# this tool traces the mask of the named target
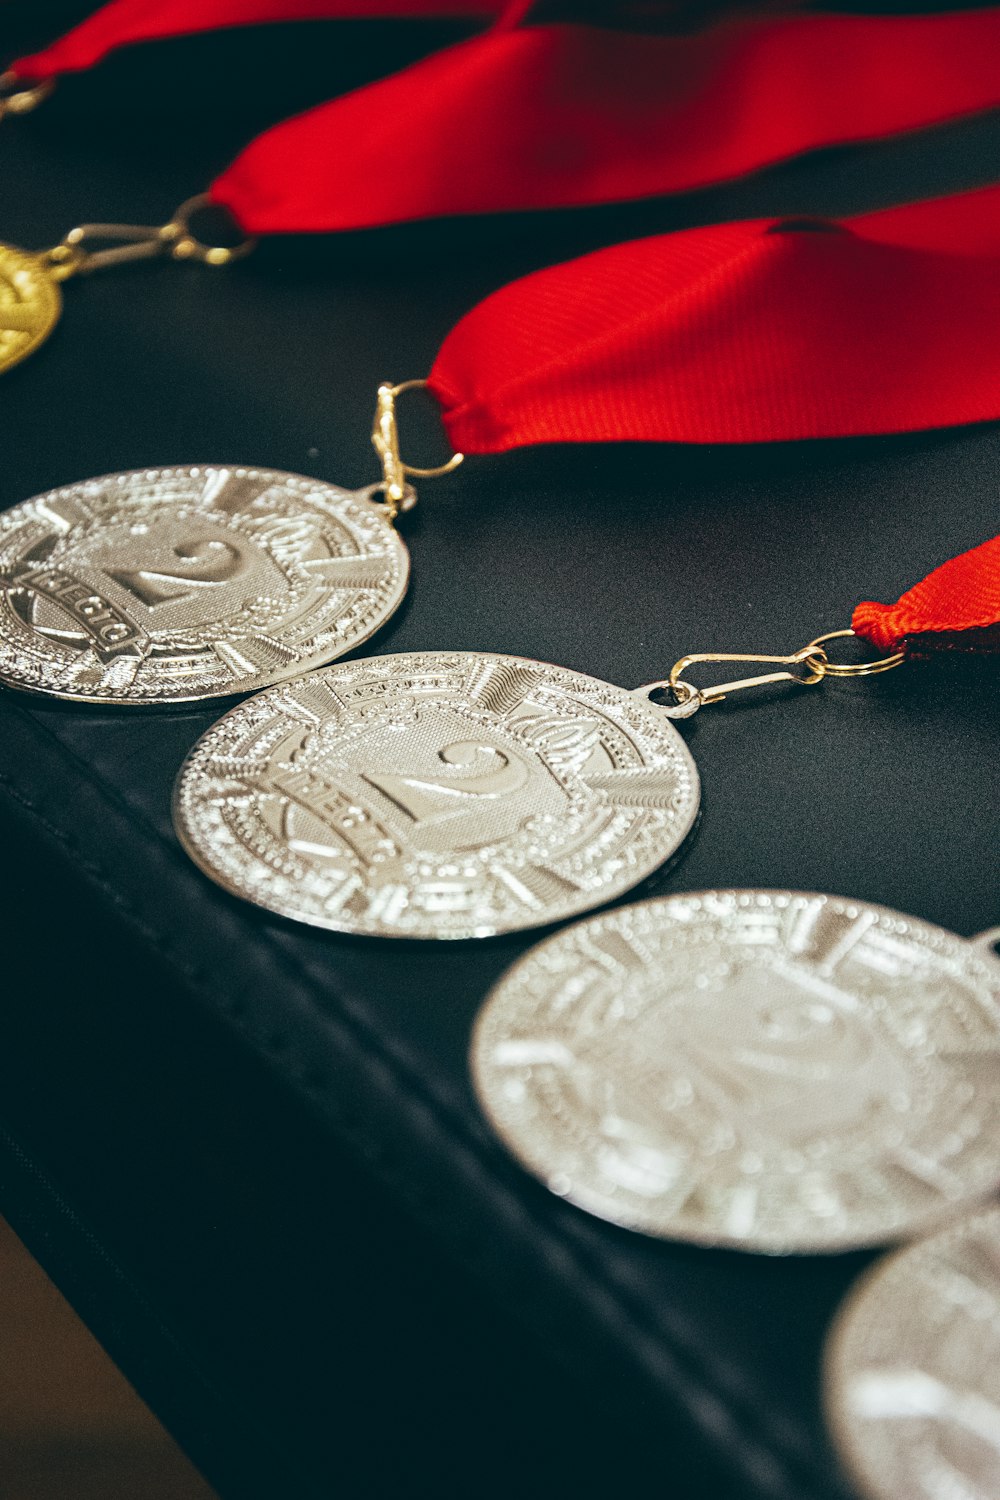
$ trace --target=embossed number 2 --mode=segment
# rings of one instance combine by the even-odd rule
[[[241,549],[224,541],[212,539],[180,541],[172,550],[182,566],[169,571],[150,568],[135,570],[107,570],[108,574],[149,608],[190,595],[194,586],[214,585],[230,581],[245,569],[246,563]]]
[[[520,789],[528,779],[528,768],[519,758],[509,756],[493,746],[473,741],[460,741],[447,746],[437,753],[446,765],[460,767],[480,766],[484,769],[477,775],[455,778],[429,776],[362,773],[365,780],[378,789],[419,824],[450,815],[472,799],[499,798]]]

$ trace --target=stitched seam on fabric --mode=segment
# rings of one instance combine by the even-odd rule
[[[415,1102],[473,1163],[479,1175],[513,1201],[518,1213],[546,1238],[563,1245],[567,1254],[589,1274],[589,1280],[611,1295],[639,1344],[652,1345],[649,1333],[627,1304],[634,1300],[627,1289],[613,1287],[617,1274],[610,1278],[588,1249],[569,1239],[565,1232],[541,1226],[532,1212],[516,1201],[507,1185],[498,1181],[463,1126],[460,1135],[445,1118],[453,1112],[405,1076],[410,1068],[379,1045],[371,1046],[359,1033],[359,1023],[353,1016],[348,1027],[361,1051],[382,1062],[411,1102]],[[172,938],[157,932],[139,910],[120,895],[100,866],[80,853],[71,839],[0,771],[0,784],[62,844],[71,860],[80,866],[144,935],[154,949],[185,976],[189,983],[215,1006],[219,1003],[218,991],[205,989],[203,973],[171,952]],[[772,1439],[753,1418],[735,1419],[728,1405],[734,1395],[717,1384],[703,1366],[697,1373],[706,1394],[723,1407],[737,1435],[751,1437],[779,1472],[784,1493],[797,1500],[803,1500],[805,1491],[792,1485],[786,1466],[798,1466],[798,1455],[778,1456],[772,1446]],[[414,1191],[411,1179],[395,1170],[391,1155],[380,1149],[372,1153],[370,1139],[343,1117],[335,1116],[337,1128],[358,1145],[365,1159],[377,1162],[377,1173],[423,1214],[434,1214],[434,1202]],[[686,1371],[692,1366],[695,1357],[663,1325],[654,1306],[637,1304],[637,1311],[649,1317]],[[279,1064],[311,1092],[316,1091],[315,1070],[297,1069],[287,1063]],[[272,955],[279,968],[294,974],[299,965],[282,955]],[[277,1056],[277,1051],[261,1039],[262,1051]]]
[[[350,1041],[372,1060],[378,1059],[401,1085],[400,1092],[425,1110],[437,1127],[469,1156],[481,1177],[510,1197],[519,1214],[527,1218],[536,1231],[565,1246],[567,1252],[590,1268],[590,1280],[612,1294],[640,1342],[649,1343],[648,1324],[655,1325],[675,1355],[699,1373],[706,1391],[720,1401],[755,1401],[740,1375],[727,1371],[728,1383],[706,1368],[675,1331],[664,1325],[657,1305],[640,1301],[629,1287],[622,1287],[617,1272],[596,1261],[590,1249],[569,1238],[564,1228],[543,1227],[532,1212],[519,1203],[481,1154],[476,1136],[448,1102],[437,1098],[414,1068],[358,1015],[353,1001],[340,993],[341,1019]],[[24,801],[65,848],[150,940],[153,947],[186,976],[189,982],[214,1005],[219,1003],[218,991],[205,989],[203,971],[172,952],[174,936],[158,934],[143,914],[114,888],[107,873],[77,850],[72,840],[29,801]],[[139,819],[154,842],[171,857],[182,853],[152,825],[145,810],[129,801],[44,726],[22,714],[33,727],[79,767],[92,786],[131,820]],[[777,1435],[765,1433],[754,1413],[744,1414],[743,1432],[754,1436],[779,1471],[802,1462]],[[278,948],[266,949],[271,961],[294,980],[312,990],[313,980],[301,961]],[[382,1175],[424,1211],[434,1212],[432,1204],[416,1195],[408,1178],[383,1168]],[[315,1067],[296,1067],[286,1061],[278,1065],[313,1093],[317,1087]],[[372,1141],[340,1116],[336,1124],[358,1145],[366,1159],[373,1159]],[[284,1048],[260,1037],[256,1040],[265,1053],[276,1058]],[[1,772],[0,779],[20,802],[24,797]],[[243,1008],[228,998],[223,1008],[234,1016]],[[385,1164],[385,1151],[378,1147],[374,1155]],[[791,1491],[796,1500],[803,1500],[802,1489]],[[336,1022],[323,1014],[323,1022],[332,1028]]]
[[[341,1020],[348,1039],[366,1057],[381,1062],[407,1099],[420,1107],[436,1126],[472,1163],[478,1175],[511,1200],[519,1216],[527,1220],[537,1234],[559,1246],[585,1270],[590,1281],[611,1296],[639,1343],[655,1347],[648,1330],[654,1325],[681,1366],[694,1372],[706,1394],[723,1406],[736,1434],[751,1437],[777,1470],[788,1495],[795,1500],[806,1500],[806,1493],[788,1470],[800,1468],[802,1460],[776,1435],[764,1431],[755,1412],[731,1413],[729,1402],[755,1400],[741,1377],[727,1373],[732,1389],[704,1366],[673,1330],[665,1327],[657,1305],[640,1301],[629,1287],[622,1287],[618,1273],[596,1261],[592,1252],[560,1227],[543,1226],[532,1211],[520,1203],[482,1155],[475,1134],[447,1102],[436,1097],[406,1059],[401,1057],[357,1015],[353,1003],[340,994]],[[134,904],[115,889],[107,872],[80,851],[74,841],[0,771],[0,782],[14,799],[32,813],[151,943],[213,1007],[220,1004],[219,991],[206,989],[204,972],[173,952],[174,935],[160,933]],[[94,789],[133,821],[138,817],[153,841],[172,856],[178,852],[149,821],[145,810],[131,804],[46,728],[29,718],[32,728],[53,741],[60,751],[79,766]],[[435,1214],[433,1203],[415,1192],[408,1174],[396,1172],[383,1148],[374,1153],[380,1175],[423,1213]],[[312,988],[311,978],[301,962],[277,948],[267,949],[273,963],[300,983]],[[360,1148],[365,1159],[373,1160],[372,1141],[341,1116],[335,1116],[338,1129]],[[277,1064],[311,1093],[317,1088],[315,1067],[297,1067],[286,1059]],[[265,1053],[277,1059],[280,1051],[262,1037],[255,1040]],[[221,1007],[236,1018],[232,997],[227,995]],[[556,1274],[563,1274],[546,1247],[545,1257]],[[323,1023],[333,1028],[336,1022],[324,1014]]]

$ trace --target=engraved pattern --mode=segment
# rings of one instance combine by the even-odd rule
[[[178,779],[174,824],[193,858],[227,889],[284,915],[339,931],[420,938],[479,937],[543,924],[590,909],[631,887],[674,854],[693,824],[698,806],[698,776],[684,743],[665,715],[638,696],[581,674],[519,658],[467,653],[395,655],[330,667],[254,698],[225,715],[196,745]],[[635,777],[642,777],[642,797],[635,796]]]
[[[404,545],[378,505],[329,484],[263,469],[201,465],[113,474],[36,496],[0,516],[0,679],[9,685],[62,697],[105,703],[173,703],[246,693],[314,667],[360,645],[391,615],[405,593],[409,563]]]
[[[976,1214],[881,1262],[849,1297],[830,1336],[826,1364],[826,1406],[829,1423],[842,1455],[865,1494],[884,1500],[995,1500],[1000,1492],[1000,1207]]]
[[[783,892],[705,892],[650,901],[593,918],[539,945],[499,980],[477,1022],[471,1062],[482,1106],[505,1143],[550,1189],[600,1217],[661,1237],[777,1253],[838,1250],[883,1242],[929,1226],[1000,1183],[1000,978],[995,965],[951,933],[882,908],[829,896]]]
[[[40,257],[0,243],[0,373],[29,356],[47,337],[58,320],[62,303],[58,284],[45,267]]]

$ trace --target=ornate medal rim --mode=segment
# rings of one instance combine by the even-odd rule
[[[41,257],[5,242],[0,242],[0,271],[6,261],[10,260],[36,271],[41,292],[37,300],[44,320],[42,326],[32,334],[27,344],[15,353],[6,355],[0,354],[0,375],[14,368],[29,357],[48,339],[59,320],[62,308],[62,298],[58,282],[48,269]]]
[[[458,650],[407,652],[326,664],[305,675],[309,677],[331,671],[355,671],[367,664],[429,664],[433,659],[486,661],[495,660],[549,670],[623,695],[642,716],[652,715],[660,733],[667,727],[671,732],[673,746],[685,764],[691,782],[691,800],[686,815],[678,817],[675,842],[667,855],[645,867],[629,885],[567,915],[543,915],[515,926],[478,927],[439,933],[408,932],[295,912],[286,905],[271,904],[258,893],[242,890],[219,865],[210,864],[189,831],[182,803],[186,779],[204,742],[224,724],[267,693],[278,693],[289,684],[278,683],[232,707],[200,736],[183,761],[174,783],[171,804],[173,826],[181,846],[197,867],[226,893],[283,920],[355,938],[417,943],[452,942],[502,938],[574,921],[578,914],[599,912],[656,873],[671,868],[682,855],[699,821],[701,809],[701,786],[696,763],[681,734],[644,698],[596,677],[534,658],[505,653]]]
[[[870,1500],[898,1500],[898,1492],[883,1485],[873,1459],[866,1458],[863,1444],[858,1441],[858,1428],[848,1412],[846,1390],[853,1368],[849,1361],[847,1346],[858,1320],[863,1320],[869,1298],[877,1292],[882,1283],[894,1278],[907,1261],[919,1259],[952,1239],[961,1238],[981,1223],[1000,1232],[1000,1205],[987,1199],[939,1225],[934,1233],[898,1247],[866,1269],[850,1288],[837,1309],[825,1339],[821,1373],[822,1403],[826,1424],[839,1458],[847,1470],[850,1478]]]
[[[394,591],[387,599],[383,611],[364,632],[354,636],[342,650],[297,662],[286,669],[267,674],[266,678],[243,688],[158,697],[113,696],[109,694],[89,694],[24,682],[0,671],[0,686],[39,697],[96,706],[119,707],[155,712],[238,699],[243,700],[331,663],[364,645],[392,618],[406,598],[412,562],[405,541],[377,503],[367,500],[364,491],[347,490],[333,482],[259,465],[212,461],[151,466],[106,473],[35,494],[0,512],[0,520],[20,507],[70,492],[85,486],[153,474],[167,478],[186,474],[192,470],[245,470],[280,481],[295,481],[320,491],[332,491],[337,500],[348,499],[360,505],[370,505],[395,542],[397,549],[398,577]]]
[[[553,1168],[531,1154],[495,1106],[486,1085],[486,1031],[491,1021],[491,1012],[512,980],[537,962],[540,954],[569,939],[570,935],[614,918],[618,912],[653,912],[696,899],[754,897],[839,901],[917,926],[946,940],[948,945],[968,945],[968,941],[946,928],[879,903],[825,892],[756,887],[752,888],[718,888],[677,892],[600,910],[544,938],[514,962],[488,990],[474,1022],[467,1061],[475,1095],[486,1122],[517,1163],[550,1192],[597,1219],[663,1242],[692,1244],[707,1249],[724,1249],[770,1256],[837,1254],[882,1247],[939,1230],[958,1214],[966,1214],[987,1198],[992,1188],[971,1189],[965,1197],[912,1217],[905,1227],[882,1231],[831,1233],[827,1239],[804,1239],[801,1235],[742,1237],[692,1223],[657,1225],[626,1210],[615,1214],[605,1195],[572,1183],[566,1192],[556,1192],[549,1183]],[[970,956],[988,978],[989,961],[970,947]]]

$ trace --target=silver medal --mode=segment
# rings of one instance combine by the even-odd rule
[[[640,695],[562,668],[514,656],[451,652],[393,655],[332,666],[253,698],[225,715],[196,745],[180,774],[175,797],[175,824],[184,845],[205,871],[231,891],[280,914],[337,931],[414,938],[480,937],[545,924],[580,913],[628,890],[674,854],[693,825],[698,809],[698,778],[691,756],[666,715]]]
[[[922,1231],[1000,1184],[1000,965],[975,946],[940,928],[861,901],[793,892],[721,891],[649,901],[593,917],[543,942],[512,967],[491,992],[477,1023],[470,1061],[481,1105],[503,1141],[549,1188],[599,1217],[662,1237],[771,1253],[820,1252],[877,1244]]]
[[[11,686],[75,700],[120,704],[164,704],[246,693],[295,675],[359,646],[391,615],[405,594],[409,555],[382,508],[365,497],[325,483],[265,469],[200,465],[114,474],[57,489],[24,502],[0,516],[0,680]]]
[[[993,1207],[961,1221],[877,1264],[850,1296],[830,1336],[826,1364],[826,1405],[828,1421],[842,1456],[863,1493],[875,1500],[993,1500],[1000,1498],[1000,1208]]]

